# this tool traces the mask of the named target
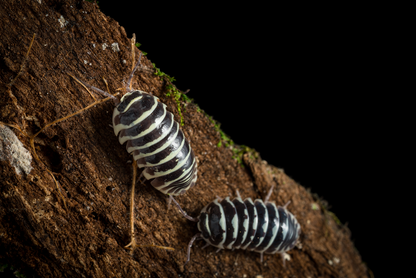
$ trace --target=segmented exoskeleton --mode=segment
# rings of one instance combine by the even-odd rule
[[[148,180],[152,180],[151,183],[154,187],[163,193],[175,196],[182,194],[195,185],[197,178],[197,161],[189,143],[179,126],[178,122],[175,121],[172,113],[166,110],[166,105],[161,102],[157,97],[149,93],[131,88],[131,81],[134,73],[140,64],[141,54],[129,78],[126,88],[129,91],[119,100],[114,96],[108,93],[76,79],[80,83],[112,98],[116,106],[113,113],[113,127],[115,135],[118,136],[120,144],[126,143],[127,151],[133,155],[133,157],[139,168],[144,168],[142,175]]]
[[[127,151],[133,155],[133,179],[130,204],[131,242],[125,247],[135,246],[134,227],[134,193],[136,174],[136,165],[144,169],[141,175],[151,182],[153,186],[164,194],[168,194],[171,200],[176,196],[182,194],[195,185],[197,178],[197,161],[189,143],[180,129],[179,124],[175,121],[172,113],[166,110],[166,105],[159,101],[157,97],[145,92],[130,88],[133,75],[139,66],[142,53],[139,58],[130,75],[126,87],[127,92],[120,100],[113,95],[85,83],[73,77],[79,83],[113,99],[115,106],[113,116],[113,127],[115,135],[118,136],[120,144],[126,143]],[[132,54],[134,62],[134,47],[135,37],[133,33],[132,46]]]
[[[202,209],[200,214],[196,219],[189,216],[180,208],[179,204],[175,203],[185,217],[192,221],[198,222],[198,229],[200,232],[193,237],[188,246],[188,252],[186,264],[190,259],[190,249],[193,243],[196,239],[201,238],[207,242],[207,246],[212,245],[220,249],[244,249],[261,253],[261,261],[263,261],[263,253],[270,254],[281,253],[283,258],[288,255],[284,253],[293,249],[297,242],[301,231],[300,226],[294,215],[286,209],[288,202],[284,207],[276,206],[274,202],[268,201],[273,189],[272,186],[264,202],[259,198],[253,202],[250,198],[246,198],[243,202],[237,190],[238,197],[231,201],[229,197],[221,200],[217,199],[210,203]]]
[[[115,135],[118,136],[120,144],[127,142],[126,147],[128,152],[132,154],[134,159],[137,163],[139,168],[144,168],[142,175],[148,180],[152,179],[151,184],[157,189],[165,194],[178,195],[185,193],[188,189],[195,185],[197,177],[197,164],[194,153],[180,128],[178,123],[174,119],[173,114],[166,110],[166,105],[159,101],[157,97],[139,90],[135,90],[126,94],[122,97],[120,102],[114,110],[113,117],[113,126]]]

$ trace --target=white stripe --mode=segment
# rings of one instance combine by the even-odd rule
[[[166,115],[166,117],[170,116],[171,118],[171,124],[167,132],[163,135],[159,137],[153,141],[147,143],[141,146],[136,146],[127,148],[127,151],[130,153],[134,152],[133,151],[142,149],[147,148],[157,143],[166,137],[170,132],[173,126],[173,124],[176,124],[177,126],[177,130],[174,136],[168,141],[169,143],[173,141],[176,137],[179,130],[179,128],[178,123],[174,121],[173,116],[173,114],[169,112],[167,112]],[[165,146],[165,145],[166,144],[162,145]]]
[[[203,227],[204,225],[207,229],[206,230],[208,233],[210,238],[211,234],[211,232],[209,228],[208,219],[209,218],[208,213],[205,218],[205,223],[202,224]],[[201,218],[199,218],[199,221],[197,225],[198,226],[198,230],[201,231],[202,231],[201,226]],[[200,215],[204,212],[202,211],[201,211]],[[204,210],[206,208],[205,206]],[[204,237],[203,237],[204,239],[206,238]],[[203,235],[202,233],[201,235]],[[208,240],[207,238],[206,240]]]
[[[256,207],[255,208],[253,201],[252,202],[251,198],[247,198],[243,201],[247,201],[253,205],[254,215],[254,217],[253,222],[251,227],[248,227],[248,231],[249,230],[255,229],[257,232],[258,219],[258,215]],[[241,249],[245,250],[251,243],[255,235],[255,232],[254,235],[249,237],[249,241],[244,247],[242,244]],[[246,239],[246,237],[243,241],[243,244]],[[248,222],[249,224],[249,221]],[[247,235],[248,237],[248,234]]]
[[[224,211],[221,204],[219,203],[217,199],[212,202],[218,205],[220,209],[220,219],[218,225],[219,223],[220,228],[224,231],[223,235],[223,239],[218,245],[214,245],[219,248],[224,249],[223,243],[225,242],[226,236],[226,227],[225,216]],[[213,244],[211,242],[211,245],[213,245]]]
[[[280,244],[277,246],[276,250],[279,252],[281,252],[280,248],[284,241],[285,241],[288,231],[288,225],[289,217],[288,215],[287,216],[286,221],[279,227],[281,228],[283,232],[282,236],[282,240]],[[285,213],[288,214],[288,211],[285,209],[284,208]]]
[[[248,227],[249,221],[248,216],[248,212],[247,208],[244,203],[240,196],[234,199],[236,199],[243,204],[245,208],[243,212],[244,213],[243,222],[243,232],[242,239],[240,245],[240,246],[234,248],[239,249],[240,249],[247,236],[248,232]]]
[[[162,103],[163,107],[163,115],[160,117],[156,118],[156,119],[147,129],[142,131],[138,134],[134,136],[124,136],[119,138],[120,145],[121,144],[122,144],[129,140],[133,140],[144,136],[148,134],[156,128],[163,120],[166,114],[166,105]],[[150,110],[144,113],[137,119],[131,124],[130,123],[129,128],[134,126],[142,121],[147,117],[155,110],[158,103],[156,103]],[[119,126],[122,124],[118,125]]]
[[[117,130],[114,127],[116,126],[114,120],[120,113],[118,110],[119,105],[114,108],[112,120],[113,120],[113,128],[116,136],[117,136],[120,130],[115,131]],[[128,110],[133,103],[140,100],[143,96],[142,95],[132,100],[124,110],[122,113],[123,113]],[[122,103],[123,102],[125,97],[130,96],[134,91],[126,94],[121,98],[120,103]],[[140,91],[138,92],[145,93],[141,91]]]
[[[148,167],[157,166],[162,164],[170,160],[176,156],[182,149],[185,143],[185,138],[183,138],[183,139],[180,146],[176,150],[172,152],[166,157],[159,162],[155,164],[147,163],[146,161],[146,164],[138,164],[140,168],[143,167]],[[150,156],[160,152],[168,147],[169,147],[170,144],[167,144],[168,142],[161,147],[150,153],[142,153],[133,156],[136,161],[141,158]]]
[[[230,199],[231,198],[227,197],[224,199],[230,204],[231,204],[235,211],[235,215],[234,216],[231,220],[231,225],[234,229],[233,233],[232,238],[235,238],[234,239],[229,245],[224,248],[228,249],[232,249],[233,248],[232,246],[236,240],[237,238],[238,233],[239,221],[237,213],[237,210],[234,204]]]
[[[114,108],[112,120],[113,120],[113,126],[114,132],[116,136],[117,136],[120,130],[115,131],[117,130],[114,128],[115,126],[115,121],[114,121],[117,115],[118,116],[120,113],[117,108],[118,107]]]
[[[167,175],[179,169],[185,163],[192,152],[190,148],[188,154],[181,162],[180,162],[173,168],[169,170],[162,172],[156,172],[156,170],[154,175],[149,174],[148,171],[149,168],[146,168],[143,172],[143,174],[147,180]]]
[[[275,214],[276,218],[274,219],[273,220],[275,224],[275,226],[272,231],[272,236],[269,243],[263,250],[267,250],[271,245],[274,242],[275,238],[276,238],[280,223],[279,220],[279,214],[276,206],[274,202],[269,202],[267,203],[272,205],[274,210],[275,210]],[[258,252],[262,252],[264,251],[260,251]],[[266,208],[267,210],[267,205]]]
[[[261,199],[257,199],[256,198],[255,203],[261,203],[265,210],[264,218],[264,222],[262,226],[262,229],[265,233],[264,237],[259,239],[259,243],[255,246],[253,247],[255,248],[259,246],[262,243],[266,236],[265,236],[267,232],[269,218],[268,217],[268,213],[267,208],[264,203]],[[256,232],[257,234],[257,231]]]
[[[124,113],[130,108],[132,104],[138,101],[143,98],[143,95],[141,95],[131,100],[126,107],[121,113]],[[135,92],[134,90],[133,92],[131,92],[125,95],[121,98],[120,103],[122,103],[123,102],[125,97],[130,96],[131,94]],[[145,92],[140,92],[143,93]]]
[[[192,165],[177,178],[171,181],[165,183],[163,187],[158,187],[157,189],[162,192],[166,194],[167,191],[171,189],[171,188],[164,190],[166,187],[182,178],[186,176],[187,175],[192,176],[189,172],[191,171],[194,166],[195,162],[195,157],[192,164]],[[184,190],[185,190],[189,189],[190,185],[190,182],[189,185],[186,189],[185,187]],[[144,170],[143,173],[145,173],[146,170]],[[143,174],[145,176],[146,178],[146,174]]]
[[[210,203],[204,207],[201,211],[200,214],[205,213],[209,213],[207,211],[207,207],[211,204]]]
[[[115,134],[117,135],[122,129],[127,129],[133,127],[137,124],[139,123],[149,116],[156,108],[159,102],[155,100],[155,102],[153,106],[147,111],[143,113],[142,114],[141,116],[136,119],[131,123],[128,125],[124,125],[120,123],[121,124],[115,125],[113,126]],[[119,113],[117,109],[117,114],[114,113],[113,116],[113,120],[114,122],[115,116],[117,116]],[[167,106],[162,103],[164,106],[164,114],[165,112],[165,107]],[[137,138],[142,136],[138,136],[134,138]]]

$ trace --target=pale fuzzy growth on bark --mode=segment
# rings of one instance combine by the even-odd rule
[[[21,175],[23,171],[26,175],[29,174],[32,169],[31,165],[32,157],[30,153],[19,140],[11,129],[8,127],[0,124],[0,161],[7,160],[15,169],[16,173]]]

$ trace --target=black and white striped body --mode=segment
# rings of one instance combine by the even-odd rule
[[[201,233],[201,237],[208,243],[221,249],[245,249],[256,252],[269,254],[284,253],[295,246],[300,234],[300,226],[295,217],[285,207],[277,206],[272,202],[264,202],[258,198],[253,202],[250,197],[243,201],[239,196],[232,201],[227,197],[221,201],[215,200],[203,208],[199,216],[198,228]]]
[[[115,135],[118,136],[120,144],[127,142],[126,147],[128,152],[132,154],[137,163],[140,168],[144,168],[142,175],[148,180],[154,179],[150,183],[157,189],[165,194],[178,195],[182,194],[195,185],[197,178],[197,164],[194,153],[180,128],[178,123],[174,119],[173,114],[166,110],[166,105],[160,102],[158,98],[148,93],[138,90],[133,90],[122,97],[113,114],[113,126]]]

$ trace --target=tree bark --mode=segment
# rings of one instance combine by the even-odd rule
[[[47,128],[37,136],[34,145],[40,160],[29,160],[26,149],[34,156],[28,137],[34,134],[48,123],[68,115],[94,102],[93,98],[69,74],[93,86],[106,90],[103,76],[107,81],[111,93],[124,86],[132,67],[131,43],[122,26],[102,13],[96,4],[84,1],[2,1],[0,5],[0,49],[1,53],[0,122],[21,127],[12,129],[17,138],[13,137],[4,125],[0,125],[2,132],[0,154],[0,257],[30,273],[43,277],[255,277],[259,274],[263,277],[367,277],[367,269],[350,239],[349,229],[340,224],[318,199],[290,178],[280,169],[266,163],[253,150],[245,153],[241,164],[234,157],[233,147],[217,146],[222,137],[214,124],[195,104],[181,101],[183,124],[182,128],[199,160],[197,185],[177,200],[189,215],[197,216],[202,208],[217,197],[235,196],[236,189],[245,198],[264,198],[272,184],[277,184],[271,197],[279,206],[291,201],[288,209],[295,215],[301,226],[301,247],[290,251],[291,260],[284,266],[279,255],[265,255],[263,264],[258,253],[239,250],[225,250],[215,254],[214,246],[202,250],[203,242],[196,242],[192,248],[191,261],[184,270],[188,242],[197,231],[196,225],[182,217],[175,208],[168,210],[164,195],[152,187],[149,182],[137,185],[135,195],[135,227],[137,242],[143,245],[152,244],[176,248],[172,251],[149,247],[137,247],[132,255],[123,248],[130,240],[129,213],[129,199],[132,174],[131,157],[119,143],[110,126],[114,105],[110,102],[100,104],[78,115]],[[176,121],[181,122],[174,96],[166,96],[168,82],[159,76],[149,60],[144,56],[139,70],[133,79],[133,87],[156,95],[175,116]],[[27,59],[25,59],[32,37],[37,33]],[[16,155],[16,151],[9,151],[12,145],[27,156]],[[18,74],[23,63],[23,71],[11,86],[7,86]],[[59,191],[53,178],[59,183]]]

